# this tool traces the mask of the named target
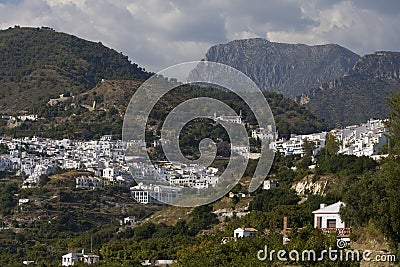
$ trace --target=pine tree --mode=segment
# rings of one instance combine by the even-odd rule
[[[326,150],[328,154],[328,155],[332,156],[337,154],[340,148],[340,143],[335,137],[332,133],[328,133],[326,136]]]
[[[399,155],[400,153],[400,92],[395,95],[390,96],[387,101],[389,106],[391,110],[390,111],[389,118],[386,124],[388,128],[389,132],[389,153],[393,156]]]
[[[382,218],[386,217],[388,219],[385,221],[384,230],[389,234],[393,247],[399,247],[400,243],[400,224],[398,217],[400,214],[400,191],[398,187],[400,183],[400,161],[398,157],[400,154],[400,92],[395,95],[392,95],[388,100],[388,104],[391,108],[387,125],[389,132],[389,140],[390,144],[389,151],[390,157],[384,165],[383,168],[383,175],[386,182],[386,191],[387,195],[386,200],[387,206],[385,212],[387,214],[383,214]]]

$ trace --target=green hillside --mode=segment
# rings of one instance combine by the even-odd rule
[[[386,102],[387,97],[392,93],[396,93],[400,88],[400,52],[387,52],[385,51],[363,56],[348,73],[343,77],[322,85],[320,88],[315,89],[303,94],[300,101],[304,103],[309,110],[319,118],[324,119],[325,123],[332,127],[341,127],[355,124],[359,124],[371,118],[386,118],[389,113],[389,107]]]
[[[145,79],[150,75],[136,64],[129,61],[128,57],[112,49],[106,47],[100,42],[90,42],[68,34],[56,32],[49,28],[22,28],[16,27],[0,31],[0,112],[16,112],[26,110],[27,107],[40,101],[45,101],[62,93],[70,92],[74,94],[81,93],[93,87],[103,79]]]
[[[39,135],[54,138],[70,137],[80,139],[88,139],[97,138],[105,134],[115,134],[118,138],[121,133],[124,113],[130,99],[141,84],[141,80],[105,80],[92,89],[53,105],[48,105],[48,99],[38,102],[31,106],[29,111],[39,115],[39,121],[9,122],[2,121],[2,134],[21,136],[28,136]],[[255,126],[257,122],[249,108],[237,95],[219,89],[194,86],[185,86],[173,90],[160,100],[151,115],[148,125],[157,125],[156,129],[160,129],[163,121],[169,112],[179,104],[189,99],[202,96],[218,99],[231,106],[238,113],[242,111],[244,120]],[[277,128],[281,136],[289,137],[291,133],[304,134],[324,130],[326,126],[303,107],[279,94],[270,92],[264,92],[275,118]]]

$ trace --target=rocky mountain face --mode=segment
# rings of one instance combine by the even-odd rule
[[[205,60],[222,63],[233,67],[241,71],[250,77],[260,88],[260,89],[282,93],[285,97],[293,98],[312,88],[317,87],[327,82],[342,76],[352,67],[359,58],[359,56],[347,49],[334,44],[310,46],[302,44],[291,44],[271,42],[265,39],[256,38],[254,39],[236,40],[226,44],[222,44],[211,47],[206,53]]]
[[[297,100],[304,105],[316,116],[323,119],[328,125],[337,127],[354,124],[358,124],[372,118],[382,118],[387,117],[389,110],[386,100],[390,93],[394,93],[400,89],[400,52],[388,52],[383,51],[361,57],[351,70],[343,77],[335,79],[316,88],[302,94]]]

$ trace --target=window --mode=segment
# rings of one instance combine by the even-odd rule
[[[336,219],[328,219],[327,222],[327,228],[336,228]]]

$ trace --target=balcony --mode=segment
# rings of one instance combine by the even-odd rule
[[[351,228],[320,228],[324,234],[335,232],[337,232],[338,235],[336,236],[339,238],[349,238],[351,232]],[[286,237],[289,235],[292,229],[293,228],[284,228],[282,232],[283,236]],[[297,228],[298,231],[300,231],[303,229],[301,228]]]
[[[337,232],[338,234],[338,238],[344,238],[349,237],[351,232],[351,228],[321,228],[324,234],[325,233]]]

